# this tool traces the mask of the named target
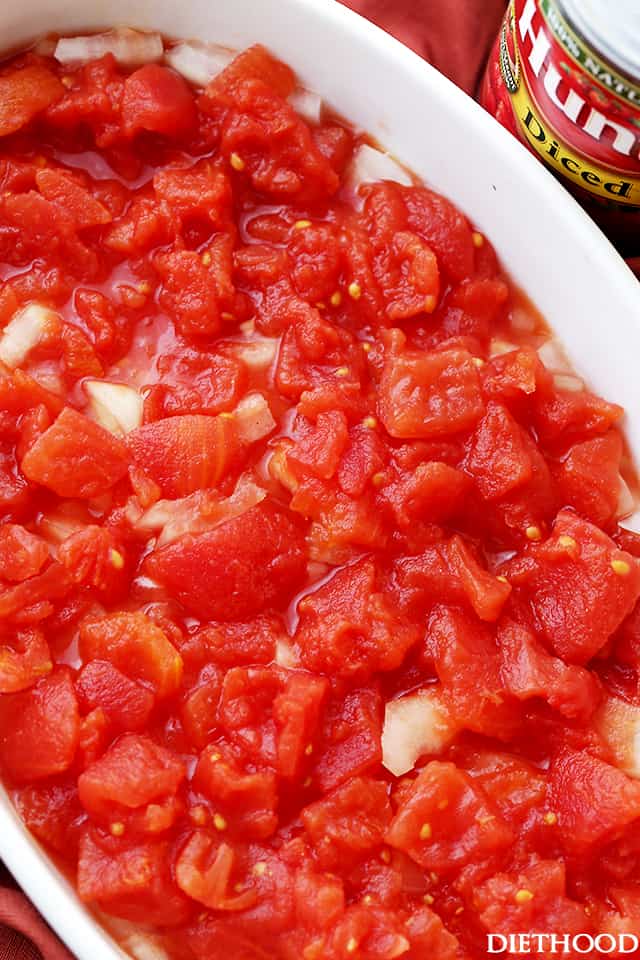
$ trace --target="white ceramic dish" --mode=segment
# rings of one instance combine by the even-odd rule
[[[636,462],[640,462],[640,286],[607,241],[553,177],[475,104],[415,54],[332,0],[93,0],[26,0],[0,4],[0,49],[16,48],[45,32],[71,33],[121,24],[160,31],[168,35],[213,41],[239,49],[259,40],[293,66],[308,87],[321,93],[329,104],[367,131],[436,189],[451,197],[491,239],[512,276],[527,292],[564,343],[574,366],[595,390],[624,405],[632,414],[626,430]],[[75,895],[21,825],[4,795],[0,794],[0,855],[53,927],[80,960],[116,960],[122,952],[79,903]]]

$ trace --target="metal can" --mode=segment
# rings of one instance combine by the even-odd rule
[[[626,256],[640,255],[640,0],[511,0],[488,65],[480,94],[483,105],[558,175]]]

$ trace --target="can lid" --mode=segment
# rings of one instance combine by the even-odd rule
[[[593,47],[613,64],[633,78],[640,79],[640,0],[561,0],[561,6],[574,26]]]

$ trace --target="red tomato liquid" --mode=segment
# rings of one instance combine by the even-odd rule
[[[95,909],[149,929],[175,958],[444,960],[485,957],[487,934],[629,932],[640,926],[640,787],[633,743],[639,721],[640,541],[619,526],[621,478],[631,473],[618,425],[622,411],[544,364],[536,351],[549,334],[501,269],[489,243],[449,201],[420,185],[368,184],[354,196],[347,173],[357,141],[347,126],[326,115],[318,127],[306,124],[287,103],[296,79],[261,48],[252,48],[200,92],[160,65],[126,72],[110,56],[73,70],[29,52],[0,70],[0,424],[0,771],[22,818]],[[103,381],[128,389],[104,397]]]

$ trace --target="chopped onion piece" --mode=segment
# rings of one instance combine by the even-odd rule
[[[420,691],[389,702],[386,706],[382,737],[383,765],[395,776],[401,776],[413,769],[417,760],[426,754],[437,755],[447,746],[456,734],[457,729],[439,695],[437,688]]]
[[[558,340],[551,338],[541,345],[537,351],[540,359],[546,368],[553,373],[572,373],[572,369],[564,351]]]
[[[46,539],[55,544],[60,544],[77,531],[84,528],[87,524],[78,518],[72,516],[62,508],[51,512],[42,516],[38,524],[38,532]]]
[[[110,52],[119,64],[133,67],[160,60],[163,56],[164,48],[161,36],[156,33],[146,33],[128,28],[121,28],[95,35],[61,38],[56,45],[55,58],[62,63],[81,63],[101,58]]]
[[[621,528],[631,532],[640,534],[640,510],[635,510],[633,513],[619,520],[619,525]]]
[[[393,181],[405,186],[412,186],[412,180],[407,171],[395,160],[388,154],[363,143],[356,151],[346,180],[352,188],[356,190],[363,184],[385,180]]]
[[[554,384],[557,389],[564,390],[568,392],[579,392],[584,390],[584,381],[572,374],[558,373],[553,375]]]
[[[89,380],[84,383],[85,389],[89,397],[89,404],[88,411],[92,418],[111,433],[122,436],[137,428],[141,425],[143,416],[143,399],[137,390],[123,384],[97,380]]]
[[[57,323],[60,318],[55,312],[36,303],[32,303],[17,311],[4,329],[0,338],[0,359],[6,366],[14,368],[22,364],[32,349],[39,343],[45,332],[48,324],[52,322]]]
[[[169,960],[168,954],[160,944],[148,934],[133,933],[123,943],[125,950],[137,960]]]
[[[610,747],[617,766],[630,776],[640,779],[640,707],[634,705],[615,697],[610,697],[605,700],[594,717],[594,725]]]
[[[276,422],[272,415],[270,408],[264,396],[258,393],[248,395],[240,401],[234,412],[236,429],[238,438],[242,443],[251,444],[269,435],[276,428]]]
[[[518,350],[518,345],[498,338],[495,338],[491,340],[489,351],[489,355],[491,358]]]
[[[622,475],[619,475],[619,488],[616,518],[628,517],[631,515],[636,505],[636,500]]]
[[[185,534],[194,534],[206,532],[214,527],[244,513],[266,498],[267,492],[264,488],[260,487],[250,478],[243,476],[239,480],[232,495],[227,498],[221,498],[213,491],[199,491],[187,497],[176,500],[160,500],[143,513],[133,524],[136,530],[148,536],[158,534],[157,546],[160,547],[172,542]]]
[[[280,667],[287,669],[296,669],[299,665],[299,657],[296,649],[294,645],[288,637],[278,637],[276,644],[275,663]]]
[[[295,91],[289,96],[288,101],[295,111],[307,121],[313,124],[320,124],[323,104],[322,98],[317,94],[304,89],[300,89]]]
[[[277,354],[279,343],[278,338],[260,338],[236,345],[236,354],[245,364],[251,371],[262,372],[268,369],[274,361]]]
[[[534,332],[536,325],[536,319],[534,315],[521,306],[516,306],[511,310],[510,321],[514,329],[524,332]]]
[[[167,51],[164,58],[166,63],[188,81],[198,87],[204,87],[227,66],[234,58],[234,53],[220,46],[193,41],[179,43]]]

